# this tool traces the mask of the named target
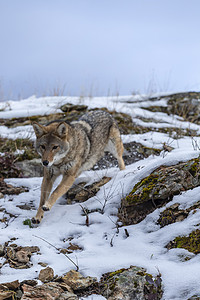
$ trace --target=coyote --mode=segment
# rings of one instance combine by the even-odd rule
[[[44,167],[44,175],[41,188],[41,195],[39,207],[36,215],[31,222],[39,224],[43,217],[44,211],[49,211],[58,198],[59,198],[67,192],[81,172],[91,169],[95,164],[104,154],[107,151],[113,154],[117,158],[120,171],[126,168],[122,156],[124,148],[116,122],[110,114],[101,110],[96,111],[91,111],[83,115],[78,121],[74,121],[70,123],[61,120],[51,122],[44,126],[35,122],[32,123],[36,136],[36,149],[40,156]],[[64,176],[55,190],[50,194],[54,181],[60,175]]]

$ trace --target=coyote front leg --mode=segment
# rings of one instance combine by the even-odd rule
[[[52,177],[50,175],[47,171],[44,171],[44,175],[41,188],[41,194],[39,207],[37,212],[36,216],[32,218],[32,222],[35,223],[39,224],[42,218],[43,218],[44,212],[42,208],[42,207],[48,198],[52,189],[53,184],[56,178],[56,176]]]
[[[72,185],[75,180],[75,175],[71,175],[67,174],[69,175],[64,175],[62,180],[58,186],[53,192],[49,198],[50,199],[47,199],[42,207],[43,210],[46,211],[50,210],[51,208],[54,204],[58,198],[59,198],[67,192]]]

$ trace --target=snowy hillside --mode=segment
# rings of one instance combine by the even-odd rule
[[[104,177],[111,177],[111,180],[101,187],[97,194],[81,204],[77,202],[66,204],[64,197],[58,200],[50,211],[46,212],[41,224],[32,228],[23,224],[24,220],[31,219],[35,214],[39,204],[42,177],[12,178],[5,179],[5,183],[20,187],[26,187],[29,191],[14,195],[2,194],[0,201],[0,225],[1,229],[0,240],[1,245],[14,243],[18,246],[38,246],[40,255],[34,253],[31,257],[31,267],[23,269],[11,267],[6,261],[5,255],[0,257],[0,279],[1,283],[17,280],[37,279],[43,264],[50,266],[56,275],[61,276],[76,266],[57,249],[66,249],[71,243],[79,247],[68,256],[79,266],[79,272],[85,276],[92,276],[100,279],[102,274],[131,266],[143,267],[154,276],[161,274],[163,294],[163,299],[170,300],[174,299],[185,300],[195,295],[200,295],[199,279],[200,275],[200,254],[194,254],[182,248],[167,249],[166,245],[178,236],[186,235],[199,228],[200,220],[200,210],[190,213],[184,220],[162,227],[157,222],[161,213],[168,207],[175,203],[180,203],[183,209],[190,207],[200,200],[200,186],[183,192],[173,197],[171,201],[163,207],[157,208],[142,221],[137,224],[122,227],[118,219],[118,210],[121,204],[121,199],[128,195],[136,184],[160,166],[170,166],[198,157],[200,153],[199,146],[200,126],[197,121],[168,111],[170,96],[156,95],[150,98],[146,96],[137,95],[137,96],[85,98],[73,97],[51,97],[37,98],[33,97],[23,100],[0,103],[0,139],[26,139],[35,140],[34,132],[30,122],[21,124],[25,118],[30,121],[32,116],[44,116],[62,113],[61,107],[68,102],[74,105],[87,105],[89,109],[106,107],[109,111],[113,111],[130,115],[135,127],[140,128],[137,133],[132,131],[122,134],[123,143],[139,143],[146,147],[159,150],[159,155],[149,155],[127,165],[125,171],[120,171],[117,166],[92,170],[83,173],[77,178],[75,183],[85,182],[90,185]],[[103,299],[102,296],[91,296],[87,299]],[[89,211],[87,225],[84,210]],[[30,209],[21,209],[26,203]],[[193,101],[198,108],[198,99]],[[157,107],[156,111],[150,107]]]

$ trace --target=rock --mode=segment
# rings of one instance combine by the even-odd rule
[[[70,242],[68,247],[66,248],[61,248],[59,249],[60,253],[65,254],[70,254],[74,252],[72,251],[77,251],[77,250],[81,251],[84,249],[79,246],[80,245],[73,244]]]
[[[34,287],[24,284],[22,287],[24,293],[21,299],[22,300],[52,300],[56,299],[63,300],[78,300],[78,297],[74,294],[63,290],[57,283],[51,282],[52,283],[48,283]]]
[[[126,197],[121,200],[121,206],[118,213],[119,219],[124,225],[136,224],[145,218],[147,214],[153,212],[157,207],[161,207],[172,199],[174,195],[178,195],[182,192],[198,186],[200,185],[200,166],[199,157],[173,166],[162,166],[158,168],[152,173],[150,175],[143,179],[135,185],[130,193]]]
[[[24,203],[26,204],[16,205],[16,207],[18,207],[23,210],[30,210],[35,208],[36,207],[32,204],[34,203]]]
[[[16,257],[16,252],[14,248],[15,247],[6,247],[6,252],[7,256],[9,259],[14,260]]]
[[[21,193],[29,191],[28,190],[28,188],[24,187],[15,187],[10,184],[7,184],[1,177],[0,179],[0,191],[3,195],[5,194],[9,194],[9,195],[13,194],[17,194],[17,195]]]
[[[0,257],[4,255],[4,245],[0,244]]]
[[[26,285],[35,286],[38,284],[37,280],[25,280],[20,283],[21,285],[26,284]]]
[[[15,156],[11,153],[5,153],[2,157],[0,154],[0,164],[1,166],[0,179],[9,178],[18,177],[22,177],[22,174],[20,170],[15,164]]]
[[[7,259],[6,263],[7,262],[9,263],[10,267],[18,269],[22,269],[29,268],[31,267],[30,260],[32,254],[39,251],[39,249],[37,246],[25,247],[21,247],[14,244],[5,248],[5,251],[4,249]]]
[[[68,112],[67,113],[74,111],[81,111],[85,112],[87,110],[88,106],[84,105],[74,105],[70,103],[67,103],[63,105],[59,108],[64,112]]]
[[[42,116],[43,115],[29,116],[28,118],[26,117],[15,118],[9,119],[0,119],[0,125],[2,125],[6,126],[10,128],[14,128],[18,126],[21,126],[30,125],[35,121],[42,124],[45,124],[52,121],[65,118],[65,114],[61,113],[53,113],[55,114],[50,114]]]
[[[19,262],[24,263],[28,263],[29,261],[30,256],[30,252],[29,251],[21,250],[19,251],[17,251],[16,254],[16,260]]]
[[[124,143],[124,149],[123,158],[126,166],[127,165],[128,165],[145,158],[151,155],[159,155],[162,150],[164,150],[168,152],[172,150],[173,148],[166,147],[165,148],[163,144],[163,149],[159,149],[146,147],[143,145],[139,143],[135,142],[132,142],[128,143]],[[114,167],[118,167],[117,159],[111,154],[107,151],[102,158],[97,162],[93,168],[93,170],[109,168]]]
[[[190,213],[191,213],[195,214],[200,207],[200,201],[199,201],[187,209],[179,209],[179,204],[177,203],[174,204],[169,207],[162,212],[161,211],[160,216],[157,222],[161,227],[177,222],[183,221]]]
[[[70,190],[66,193],[66,197],[68,200],[68,202],[72,200],[80,202],[82,202],[87,200],[91,197],[95,196],[98,191],[99,191],[101,186],[105,185],[106,183],[110,181],[111,177],[103,177],[101,180],[90,185],[86,185],[86,183],[84,182],[78,184],[74,187],[70,188]]]
[[[200,97],[200,93],[198,92],[186,92],[182,93],[178,93],[169,95],[161,96],[154,98],[150,98],[151,101],[158,100],[166,99],[167,101],[167,105],[165,106],[151,106],[145,109],[147,109],[155,112],[157,111],[181,116],[185,120],[199,124],[200,122],[200,103],[199,101]]]
[[[0,192],[0,198],[1,200],[4,196],[3,193]]]
[[[9,299],[14,299],[15,292],[13,291],[6,290],[4,291],[0,290],[0,299],[2,300],[6,299],[4,300]]]
[[[167,247],[168,249],[177,248],[183,248],[195,254],[199,254],[200,252],[200,230],[198,229],[197,229],[193,231],[187,236],[181,236],[177,237],[172,241],[169,243],[168,243]]]
[[[18,280],[16,280],[11,282],[0,284],[0,290],[6,289],[13,290],[17,290],[19,288],[20,284]]]
[[[123,269],[113,272],[105,274],[102,276],[100,284],[102,290],[102,294],[106,299],[111,300],[141,300],[146,299],[157,300],[162,298],[163,293],[161,288],[161,284],[162,280],[159,274],[155,279],[151,274],[146,273],[146,270],[142,268],[132,266],[128,269]]]
[[[83,250],[81,247],[75,244],[73,244],[70,242],[68,247],[67,248],[68,250],[74,252],[72,251]]]
[[[49,282],[49,281],[53,280],[54,276],[54,272],[52,268],[50,267],[46,267],[46,268],[41,270],[39,274],[39,280],[45,283],[45,282]]]
[[[18,280],[15,281],[6,283],[4,283],[0,284],[0,298],[1,300],[8,299],[17,299],[19,298],[15,298],[16,294],[16,290],[18,293],[18,289],[20,286],[20,284]]]
[[[37,263],[43,267],[47,267],[48,264],[47,263],[39,262]]]
[[[97,283],[97,279],[93,277],[87,276],[89,277],[85,277],[78,272],[73,270],[70,270],[63,278],[62,276],[62,281],[64,282],[71,287],[74,291],[86,289],[92,285],[96,283]]]
[[[78,296],[73,293],[68,292],[64,292],[60,295],[59,300],[78,300],[79,299]]]
[[[41,159],[35,158],[31,160],[25,160],[16,162],[17,167],[22,171],[24,177],[42,177],[43,175],[43,168],[41,164]]]
[[[65,291],[67,291],[71,293],[73,293],[73,289],[68,285],[64,282],[59,282],[59,286]]]

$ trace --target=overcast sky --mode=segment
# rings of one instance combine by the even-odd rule
[[[0,0],[0,98],[7,99],[30,96],[34,94],[41,95],[52,94],[54,89],[62,90],[65,86],[64,94],[71,95],[101,95],[130,94],[134,92],[145,93],[150,93],[154,91],[169,91],[200,90],[200,0],[194,0],[58,0]]]

